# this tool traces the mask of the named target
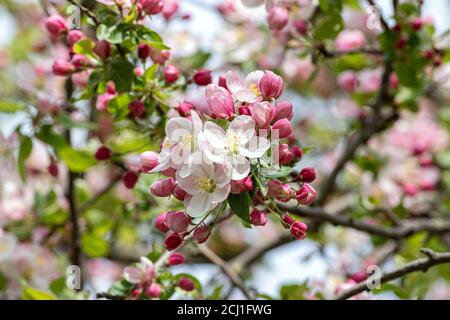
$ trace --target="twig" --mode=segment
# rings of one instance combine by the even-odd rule
[[[94,21],[95,25],[99,25],[100,24],[97,18],[93,12],[88,8],[86,7],[74,0],[66,0],[76,6],[84,13],[90,18]]]
[[[234,286],[240,289],[244,295],[249,301],[254,299],[253,295],[243,282],[237,273],[229,267],[229,265],[224,261],[215,253],[211,250],[205,245],[198,245],[198,250],[208,259],[213,263],[219,267],[230,280]]]
[[[383,26],[384,29],[387,30],[389,29],[389,26],[381,13],[381,9],[380,12],[380,21]],[[373,0],[367,0],[367,1],[371,6],[375,6],[375,7],[379,8],[379,6],[375,4]]]
[[[96,194],[96,195],[85,202],[79,207],[79,212],[83,212],[87,209],[94,205],[97,201],[110,191],[121,179],[121,175],[119,175],[111,181],[105,188]]]
[[[278,204],[279,209],[290,212],[290,213],[301,217],[306,217],[321,222],[328,222],[337,225],[353,228],[360,231],[366,232],[370,234],[392,239],[400,239],[422,231],[425,231],[430,233],[441,234],[450,232],[450,221],[445,220],[431,219],[412,221],[404,221],[401,225],[393,227],[387,227],[356,220],[342,215],[331,214],[320,208],[308,207],[298,207],[288,206],[284,204]]]
[[[421,252],[427,256],[427,258],[418,259],[410,262],[403,266],[393,271],[383,273],[380,279],[380,283],[384,283],[402,277],[406,275],[417,271],[421,271],[426,272],[430,268],[437,265],[445,263],[450,263],[450,252],[442,253],[437,253],[429,249],[422,249]],[[368,281],[365,281],[339,294],[334,298],[337,300],[344,300],[365,291],[370,290]]]

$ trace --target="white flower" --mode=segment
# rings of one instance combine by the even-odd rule
[[[140,257],[140,263],[137,264],[136,267],[125,267],[123,274],[124,278],[129,282],[135,284],[143,283],[152,281],[154,277],[154,272],[155,272],[153,264],[149,259],[145,257]]]
[[[0,236],[0,261],[2,261],[6,260],[12,256],[16,249],[17,241],[16,237],[12,235],[8,234],[7,234]]]
[[[169,120],[166,126],[166,139],[163,144],[163,147],[158,157],[159,164],[150,172],[158,172],[170,168],[178,169],[189,162],[189,160],[198,150],[198,137],[202,130],[203,125],[202,121],[195,111],[191,111],[192,121],[186,118],[180,117],[175,117]]]
[[[192,165],[190,165],[190,174],[186,176],[177,171],[177,182],[179,187],[186,191],[187,194],[184,201],[187,213],[194,217],[202,215],[227,199],[230,189],[231,166],[227,163],[222,164],[218,163],[213,164],[203,161],[202,156],[197,153],[195,157]]]
[[[200,142],[203,151],[208,159],[216,163],[222,163],[227,162],[231,164],[232,170],[231,179],[238,180],[245,178],[250,173],[250,161],[246,158],[258,158],[263,156],[270,146],[269,142],[266,138],[255,136],[255,122],[250,116],[240,115],[233,120],[226,131],[214,123],[209,121],[205,123],[202,138]]]
[[[259,90],[258,85],[259,81],[264,74],[263,71],[258,70],[252,72],[248,74],[243,83],[236,74],[232,71],[228,71],[226,77],[226,81],[227,87],[232,94],[234,99],[243,102],[254,103],[261,100],[261,94]]]

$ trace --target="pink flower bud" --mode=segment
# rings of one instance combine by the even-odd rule
[[[301,170],[297,178],[298,180],[303,182],[310,183],[314,181],[316,179],[317,173],[314,167],[306,167]]]
[[[141,67],[136,67],[134,70],[135,75],[138,77],[139,77],[143,75],[144,75],[145,72],[143,68]]]
[[[358,283],[365,281],[368,277],[367,273],[364,271],[359,271],[354,273],[348,278]]]
[[[153,283],[147,288],[146,293],[146,295],[151,298],[157,298],[159,297],[161,293],[161,289],[159,285],[155,283]]]
[[[305,239],[307,230],[308,229],[307,225],[299,221],[295,221],[291,226],[291,228],[290,230],[293,237],[298,240],[302,240]]]
[[[181,211],[170,211],[166,213],[166,217],[165,222],[169,229],[177,233],[182,233],[186,231],[191,221],[191,219],[185,212]]]
[[[75,54],[72,58],[72,63],[75,68],[81,68],[87,66],[89,63],[87,58],[86,57],[86,56],[79,54]]]
[[[267,219],[263,211],[255,210],[250,214],[250,221],[252,225],[257,226],[262,226],[266,225]]]
[[[284,102],[280,102],[275,105],[275,116],[273,121],[276,121],[281,119],[285,119],[292,120],[293,116],[293,104],[287,101],[282,101]]]
[[[268,191],[267,194],[268,197],[276,197],[281,194],[283,184],[281,181],[277,180],[271,180],[267,182]]]
[[[153,184],[150,189],[150,191],[154,196],[163,197],[167,197],[171,195],[175,186],[175,180],[172,178],[164,178],[166,179],[161,179],[153,183]]]
[[[233,115],[235,111],[234,106],[233,99],[229,91],[225,89],[214,84],[209,84],[206,88],[205,92],[205,96],[209,107],[211,116],[217,118],[227,118]]]
[[[173,16],[178,10],[179,6],[178,1],[174,0],[166,0],[163,7],[162,12],[163,15],[166,20],[170,20]]]
[[[148,172],[150,171],[158,165],[158,154],[152,151],[146,151],[141,154],[140,157],[141,170],[144,172]]]
[[[204,86],[208,85],[212,83],[212,78],[211,71],[207,69],[200,69],[193,75],[193,79],[194,83],[200,86]]]
[[[277,6],[273,6],[269,11],[267,19],[268,19],[268,25],[270,30],[277,31],[281,30],[287,25],[289,18],[289,13],[287,9],[283,7]]]
[[[364,34],[359,30],[345,30],[341,32],[340,33],[336,39],[336,47],[337,51],[342,52],[350,51],[359,49],[364,47],[366,43],[366,40]]]
[[[139,59],[144,60],[148,58],[150,54],[151,49],[149,45],[144,43],[141,43],[138,47],[138,55]]]
[[[258,85],[260,91],[264,99],[276,99],[281,96],[281,95],[283,91],[283,80],[282,78],[271,71],[265,71],[264,75],[261,78]]]
[[[226,76],[224,75],[220,75],[218,80],[218,84],[219,86],[224,88],[228,90],[226,82]]]
[[[190,279],[186,277],[184,277],[179,280],[177,285],[182,289],[189,292],[189,291],[193,291],[195,289],[195,285],[193,281]]]
[[[161,50],[153,48],[151,48],[150,53],[150,57],[151,59],[154,63],[163,64],[170,58],[171,54],[169,50]]]
[[[137,182],[139,177],[135,172],[131,171],[128,171],[124,173],[122,177],[122,180],[126,188],[131,189],[135,186]]]
[[[262,128],[267,128],[267,127],[273,120],[275,116],[275,109],[274,107],[271,103],[263,101],[265,102],[255,103],[253,106],[251,110],[252,114],[252,118],[254,119],[257,126],[257,127]]]
[[[67,31],[68,27],[66,21],[62,16],[58,15],[52,15],[46,19],[45,25],[49,33],[54,36],[57,36]]]
[[[297,32],[301,35],[305,35],[308,31],[308,22],[305,20],[300,20],[302,19],[294,21],[294,27]]]
[[[67,76],[75,70],[75,67],[71,63],[64,60],[58,59],[59,60],[55,60],[52,66],[53,73],[58,76]]]
[[[187,102],[182,102],[184,103],[180,103],[177,107],[178,113],[179,111],[180,116],[185,117],[189,117],[191,114],[191,110],[195,108],[194,107],[191,103]]]
[[[271,129],[272,134],[277,133],[278,138],[281,139],[285,138],[291,135],[292,133],[292,128],[289,120],[285,118],[283,119],[277,120],[273,125]]]
[[[145,118],[146,115],[145,106],[143,102],[139,100],[134,100],[129,104],[128,108],[133,116],[137,118]]]
[[[177,68],[175,66],[169,65],[164,68],[164,73],[165,81],[168,83],[173,83],[177,81],[179,77],[179,73]]]
[[[403,193],[407,196],[415,196],[419,191],[419,190],[417,186],[413,184],[408,183],[403,185]]]
[[[163,1],[159,0],[139,0],[139,4],[141,4],[142,8],[142,9],[146,14],[150,15],[154,15],[160,13],[163,9],[164,4]]]
[[[297,200],[300,204],[305,205],[310,205],[315,199],[317,195],[317,193],[315,189],[310,185],[308,183],[304,183],[302,187],[298,190],[296,197]]]
[[[253,205],[257,206],[258,205],[263,204],[265,199],[264,196],[260,190],[257,190],[253,196],[252,201]]]
[[[274,161],[278,161],[279,165],[284,165],[290,162],[294,159],[294,154],[289,150],[289,146],[286,144],[280,144],[273,154]]]
[[[112,154],[111,150],[108,148],[104,146],[103,146],[99,148],[98,148],[95,154],[96,161],[97,160],[101,161],[103,160],[107,160],[111,158]]]
[[[175,186],[175,187],[172,193],[173,196],[180,201],[184,201],[186,194],[186,192],[178,186]]]
[[[356,74],[352,71],[346,71],[342,73],[338,76],[338,80],[337,80],[340,87],[344,90],[348,92],[353,92],[356,88],[358,85],[358,80]]]
[[[194,230],[193,237],[194,241],[198,243],[199,244],[203,243],[207,241],[210,235],[211,231],[209,227],[209,226],[203,224],[199,226]]]
[[[424,24],[424,22],[422,18],[420,17],[416,17],[412,19],[411,24],[411,28],[415,31],[420,31],[422,28]]]
[[[166,236],[164,244],[165,248],[170,251],[174,250],[180,246],[183,240],[182,239],[180,235],[176,233],[171,233],[167,236]]]
[[[246,177],[240,180],[232,180],[231,183],[231,193],[236,194],[238,194],[242,192],[247,192],[251,190],[252,190],[253,186],[252,181],[250,177]]]
[[[239,115],[246,115],[251,116],[251,109],[247,106],[241,106],[238,111]]]
[[[165,233],[170,230],[169,229],[165,222],[166,217],[166,213],[163,213],[159,215],[155,218],[155,227],[163,233]]]
[[[286,214],[284,215],[283,215],[282,219],[285,224],[290,227],[292,225],[296,222],[295,221],[290,215]]]
[[[281,201],[282,202],[288,202],[288,201],[296,196],[296,193],[294,189],[287,184],[283,184],[282,187],[280,195],[277,196],[277,200]]]
[[[79,41],[84,38],[84,34],[82,31],[75,29],[71,30],[70,30],[66,38],[66,40],[69,46],[71,46],[78,42]]]
[[[100,40],[102,41],[98,41],[95,46],[93,51],[102,59],[104,60],[108,59],[111,53],[111,46],[109,42],[105,40]]]
[[[53,162],[48,166],[48,170],[49,174],[56,178],[58,176],[59,170],[57,164],[54,162]]]
[[[135,288],[137,289],[132,290],[132,296],[135,297],[139,297],[142,293],[142,288]]]
[[[160,174],[164,174],[162,175],[169,177],[173,177],[171,178],[175,177],[176,171],[176,169],[170,167],[166,169],[160,172],[162,173]]]
[[[304,153],[302,149],[300,147],[296,146],[295,146],[291,148],[291,150],[294,155],[294,156],[297,160],[301,160],[302,156],[303,158],[303,153]]]
[[[172,266],[183,264],[185,260],[185,258],[183,254],[178,252],[175,252],[171,254],[169,258],[169,264]]]

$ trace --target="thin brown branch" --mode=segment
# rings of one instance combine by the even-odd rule
[[[386,21],[381,12],[381,9],[380,11],[380,21],[384,29],[384,30],[388,30],[389,28],[389,26]],[[367,0],[368,3],[372,6],[376,6],[377,8],[381,8],[377,5],[376,5],[374,1],[372,0]]]
[[[446,263],[450,263],[450,252],[442,253],[437,253],[429,249],[421,249],[422,253],[428,257],[426,258],[418,259],[410,262],[403,266],[395,270],[390,272],[386,272],[382,274],[380,279],[380,283],[388,282],[406,275],[417,271],[421,271],[426,272],[430,268],[442,264]],[[339,294],[334,298],[337,300],[344,300],[356,295],[362,292],[370,290],[368,281],[365,281]]]
[[[308,207],[298,207],[288,206],[284,204],[278,204],[279,209],[290,212],[292,214],[301,217],[306,217],[318,222],[328,222],[332,224],[351,228],[374,235],[392,239],[401,239],[422,231],[437,234],[450,233],[450,221],[446,220],[432,219],[428,219],[409,221],[405,220],[401,225],[393,227],[388,227],[374,224],[353,219],[347,216],[331,214],[320,208]]]
[[[96,16],[90,9],[86,7],[74,0],[67,0],[67,1],[76,6],[85,14],[90,18],[92,19],[96,26],[100,24]]]
[[[253,300],[254,296],[252,292],[248,289],[242,280],[236,272],[223,260],[215,253],[205,245],[198,245],[198,250],[208,259],[213,263],[219,267],[223,272],[230,280],[233,285],[241,290],[241,291],[248,300]]]

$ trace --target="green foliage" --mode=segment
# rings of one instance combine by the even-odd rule
[[[248,194],[249,193],[241,193],[236,195],[234,194],[230,194],[228,198],[228,204],[229,204],[232,211],[232,212],[245,222],[250,224],[249,214],[250,198]]]
[[[106,80],[112,80],[115,84],[117,92],[125,92],[130,90],[133,80],[135,76],[134,71],[134,66],[126,59],[122,57],[116,57],[109,63],[106,72]]]
[[[25,105],[19,102],[14,101],[10,101],[4,100],[5,101],[0,101],[0,113],[13,113],[17,112],[22,111],[25,109]]]
[[[32,141],[30,137],[21,135],[21,138],[17,162],[19,174],[24,182],[26,179],[25,165],[25,161],[29,156],[31,154],[32,148]]]

